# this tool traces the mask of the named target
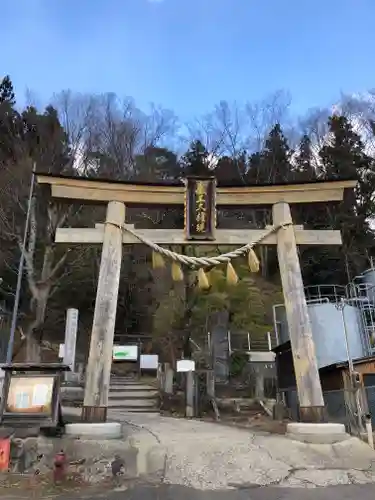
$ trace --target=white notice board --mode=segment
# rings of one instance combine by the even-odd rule
[[[191,360],[184,359],[182,360],[178,360],[177,363],[177,372],[186,372],[195,371],[195,361]]]
[[[159,360],[158,355],[150,354],[141,354],[140,357],[140,367],[141,369],[152,370],[157,370]]]

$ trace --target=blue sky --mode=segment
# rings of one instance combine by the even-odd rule
[[[336,100],[341,91],[360,92],[375,87],[374,49],[375,45],[375,0],[73,0],[0,0],[2,19],[2,52],[0,60],[0,75],[10,73],[21,101],[27,88],[37,95],[40,103],[46,102],[54,92],[67,88],[81,92],[115,92],[121,96],[132,96],[142,108],[153,102],[174,110],[183,119],[209,112],[221,99],[240,102],[258,99],[278,89],[291,91],[294,112],[302,113],[310,107],[324,106]]]

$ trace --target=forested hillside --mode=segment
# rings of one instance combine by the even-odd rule
[[[375,253],[374,236],[370,221],[374,218],[375,162],[372,145],[375,138],[375,105],[371,96],[363,100],[343,98],[336,114],[315,111],[298,121],[291,122],[284,94],[280,93],[261,103],[248,104],[242,109],[223,102],[209,115],[191,124],[181,124],[172,112],[154,106],[146,113],[139,110],[132,100],[120,100],[112,94],[89,96],[66,91],[56,95],[44,110],[31,106],[18,108],[10,77],[5,77],[0,84],[0,278],[0,303],[4,310],[12,310],[32,168],[47,173],[151,182],[180,178],[186,175],[214,172],[219,184],[238,185],[354,178],[358,180],[356,192],[348,192],[343,203],[293,207],[295,222],[310,228],[341,228],[344,243],[342,248],[299,248],[305,284],[343,284],[368,267]],[[211,274],[212,288],[209,292],[200,291],[195,285],[193,276],[186,271],[185,283],[172,282],[169,269],[152,269],[150,250],[140,245],[124,248],[116,331],[121,333],[150,335],[168,358],[175,357],[178,349],[183,347],[189,334],[198,337],[208,326],[210,312],[226,308],[231,312],[232,328],[250,332],[253,337],[263,336],[272,323],[272,304],[280,302],[281,298],[275,249],[266,247],[257,250],[261,263],[261,272],[256,276],[250,274],[244,262],[234,263],[241,280],[237,287],[230,287],[225,281],[225,269],[215,269]],[[92,320],[101,248],[78,246],[68,248],[54,244],[55,229],[62,226],[90,227],[104,219],[104,208],[53,204],[39,187],[33,196],[17,335],[31,340],[30,345],[54,343],[63,340],[65,312],[69,306],[80,310],[79,351],[85,355]],[[271,222],[269,208],[219,211],[218,227],[237,228],[263,227]],[[183,210],[160,210],[128,210],[128,220],[140,227],[183,227]],[[198,251],[188,246],[176,251],[189,253]],[[8,337],[9,331],[5,324],[2,330],[3,342]],[[208,250],[213,254],[224,250],[213,247]]]

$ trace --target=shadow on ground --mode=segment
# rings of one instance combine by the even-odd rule
[[[91,494],[87,496],[59,496],[57,500],[71,500],[79,498],[83,499],[104,500],[203,500],[352,500],[360,498],[363,500],[373,500],[375,492],[375,485],[348,485],[318,488],[298,488],[252,487],[233,490],[226,490],[204,491],[177,485],[157,485],[153,486],[145,485],[137,485],[131,486],[127,489],[122,488],[117,491],[97,493],[96,495]]]

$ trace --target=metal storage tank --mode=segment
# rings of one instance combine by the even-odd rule
[[[318,303],[308,304],[309,315],[310,319],[318,366],[320,368],[339,362],[346,361],[348,357],[346,348],[345,333],[342,314],[344,314],[348,340],[349,354],[352,359],[360,358],[366,355],[363,345],[360,312],[357,307],[347,304],[344,306],[343,312],[336,307],[334,303],[326,302],[328,303]],[[276,306],[276,319],[279,324],[279,331],[281,334],[279,340],[279,345],[289,340],[289,335],[284,306]]]
[[[367,285],[367,293],[366,293],[369,300],[375,303],[375,269],[371,268],[362,273],[360,277],[361,281],[366,285]]]

